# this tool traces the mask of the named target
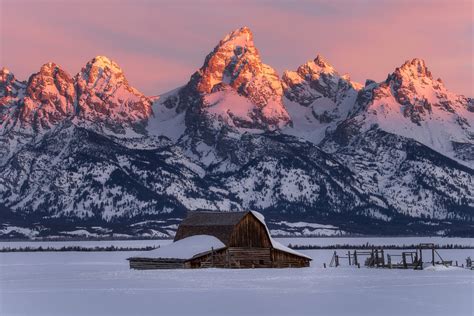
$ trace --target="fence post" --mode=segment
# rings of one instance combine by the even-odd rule
[[[422,251],[423,249],[420,245],[419,249],[420,251],[420,255],[419,257],[421,270],[423,270],[423,255]]]
[[[211,266],[214,267],[214,250],[212,246],[211,249]]]

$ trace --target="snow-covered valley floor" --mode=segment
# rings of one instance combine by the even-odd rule
[[[162,270],[142,271],[130,270],[125,259],[135,252],[66,252],[0,253],[0,315],[321,315],[474,315],[474,271],[458,268],[417,271],[407,270],[392,270],[343,267],[322,269],[322,264],[330,261],[333,250],[309,250],[302,252],[314,258],[311,268],[295,269],[265,269],[243,270],[210,269],[194,270]],[[439,250],[443,258],[462,261],[468,256],[474,257],[474,250]]]

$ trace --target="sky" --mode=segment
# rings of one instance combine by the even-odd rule
[[[406,60],[416,57],[424,59],[434,76],[442,78],[449,90],[474,97],[473,80],[474,2],[470,0],[392,0],[274,1],[176,0],[0,0],[0,65],[8,68],[21,80],[26,80],[46,62],[56,62],[73,76],[94,56],[105,55],[117,62],[132,85],[147,95],[158,95],[185,84],[193,72],[202,66],[205,57],[228,32],[243,26],[250,27],[254,35],[254,41],[264,62],[275,68],[280,75],[286,70],[293,70],[319,53],[341,73],[348,73],[353,80],[364,83],[366,79],[382,81]]]

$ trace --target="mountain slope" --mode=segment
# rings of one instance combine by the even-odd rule
[[[474,106],[473,100],[453,93],[446,89],[440,78],[435,80],[423,61],[419,59],[415,59],[406,62],[388,77],[386,81],[378,84],[372,83],[368,85],[361,90],[356,101],[356,110],[350,118],[354,126],[357,125],[361,132],[369,129],[375,125],[385,131],[413,139],[447,156],[473,167],[474,157]]]
[[[78,97],[77,104],[79,113],[77,122],[81,125],[88,124],[92,124],[97,130],[122,136],[132,137],[145,134],[145,128],[148,118],[152,115],[151,100],[134,88],[130,86],[121,68],[114,62],[104,56],[97,56],[86,64],[82,69],[75,77],[75,81]]]
[[[265,214],[273,232],[281,234],[415,234],[472,235],[474,206],[473,135],[473,100],[449,92],[439,80],[434,80],[423,61],[415,59],[399,67],[382,83],[367,81],[364,87],[350,80],[349,75],[341,75],[320,55],[279,78],[275,70],[262,62],[251,31],[244,27],[231,32],[222,39],[184,86],[157,97],[147,97],[129,84],[122,69],[107,57],[97,56],[86,64],[77,75],[71,76],[54,63],[46,64],[26,82],[19,81],[5,68],[0,71],[0,213],[3,218],[0,235],[12,237],[31,236],[137,236],[167,237],[174,234],[175,227],[186,211],[199,209],[228,210],[254,209]]]
[[[350,170],[356,174],[364,192],[370,193],[382,196],[386,203],[390,205],[401,214],[416,218],[427,218],[465,220],[472,221],[472,216],[474,209],[474,171],[414,140],[386,132],[376,128],[346,138],[347,133],[342,126],[323,142],[323,148],[337,156]]]
[[[175,97],[169,97],[166,103],[166,107],[177,107],[178,113],[186,109],[191,117],[186,120],[190,121],[196,117],[209,122],[216,131],[224,126],[236,129],[255,129],[272,130],[288,124],[290,119],[286,110],[282,103],[282,86],[279,78],[274,69],[262,62],[258,51],[254,45],[253,35],[249,29],[244,27],[229,34],[222,40],[206,58],[204,64],[197,72],[193,74],[188,84],[178,92]]]
[[[286,71],[283,75],[282,79],[285,96],[285,105],[291,115],[293,124],[283,131],[288,134],[298,136],[317,144],[323,139],[326,133],[334,129],[342,120],[346,119],[349,113],[353,108],[357,95],[358,91],[361,87],[359,84],[351,81],[348,75],[340,75],[321,55],[317,55],[317,57],[298,67],[297,71]]]

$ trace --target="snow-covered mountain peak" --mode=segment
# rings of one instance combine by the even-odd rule
[[[341,95],[340,90],[352,89],[356,90],[360,89],[360,85],[351,81],[348,74],[341,76],[329,62],[319,54],[312,60],[310,60],[298,67],[296,71],[285,71],[282,77],[283,87],[287,98],[300,104],[306,106],[323,97],[328,98],[337,103],[337,95]]]
[[[114,84],[123,83],[128,84],[122,70],[119,65],[105,56],[97,56],[89,61],[81,70],[78,77],[86,82],[90,85],[95,85],[101,81],[110,81]]]
[[[220,45],[227,44],[231,44],[237,46],[245,47],[246,46],[254,46],[253,39],[253,34],[249,27],[244,26],[244,27],[235,30],[227,35],[221,40]]]
[[[10,70],[3,66],[0,72],[0,98],[15,97],[18,95],[20,89],[25,88],[25,83],[17,80],[14,75]],[[0,106],[5,104],[10,101],[6,99],[1,101],[0,102]]]
[[[338,123],[347,117],[349,112],[353,109],[358,92],[361,88],[360,84],[351,81],[350,76],[346,74],[341,76],[329,62],[325,58],[318,54],[314,59],[310,60],[298,67],[296,71],[287,71],[283,74],[282,79],[285,95],[288,100],[285,104],[291,116],[293,124],[292,128],[288,128],[283,132],[293,135],[301,137],[317,144],[323,139],[328,131],[334,129]]]
[[[280,81],[276,71],[269,66],[262,63],[259,53],[253,42],[253,36],[249,28],[243,27],[232,32],[225,36],[208,56],[200,70],[192,77],[197,77],[197,90],[201,93],[211,93],[214,87],[218,85],[225,84],[231,86],[244,96],[251,97],[255,89],[262,88],[269,88],[274,96],[282,96],[282,90]],[[256,98],[255,102],[261,105],[265,105],[268,98]]]
[[[415,58],[414,59],[405,61],[401,66],[396,68],[394,72],[387,77],[386,84],[391,86],[396,90],[406,90],[403,94],[408,90],[414,94],[420,94],[422,95],[431,92],[425,91],[434,89],[440,91],[445,90],[444,85],[441,80],[442,79],[434,80],[432,75],[423,59]]]
[[[107,67],[117,69],[120,71],[121,71],[120,67],[113,61],[109,58],[107,56],[99,55],[95,57],[90,61],[90,62],[98,67],[106,68]]]
[[[317,56],[312,60],[307,61],[306,63],[298,67],[297,72],[300,74],[313,77],[317,77],[323,74],[330,74],[340,76],[335,69],[321,54],[317,54]]]
[[[358,110],[354,116],[358,125],[368,129],[375,125],[385,131],[414,139],[447,156],[474,163],[472,154],[474,148],[474,113],[469,110],[470,99],[448,91],[440,79],[434,80],[424,61],[420,59],[413,59],[400,66],[382,83],[371,83],[359,92],[357,103]]]
[[[296,71],[285,71],[282,77],[283,85],[288,98],[292,99],[291,90],[298,87],[303,88],[306,84],[310,85],[306,88],[321,90],[322,86],[327,86],[328,80],[336,84],[341,77],[334,68],[323,56],[319,54],[314,58],[299,66]],[[310,98],[305,100],[301,100],[303,105],[311,103],[314,98]],[[288,95],[289,91],[291,95]]]
[[[45,64],[41,67],[39,72],[34,74],[29,78],[25,94],[20,111],[20,119],[24,122],[30,122],[35,130],[48,129],[62,120],[66,117],[74,114],[74,105],[76,96],[73,78],[57,64],[50,62]]]
[[[401,77],[415,79],[428,77],[427,78],[433,79],[431,72],[428,69],[424,60],[417,58],[411,59],[413,60],[408,60],[400,67],[395,70],[395,73],[400,75]]]
[[[11,72],[8,68],[4,67],[3,66],[0,70],[0,81],[5,81],[6,76],[10,75],[11,73]]]
[[[314,59],[312,64],[310,64],[311,66],[315,65],[315,66],[319,67],[320,70],[325,70],[325,72],[335,71],[333,66],[320,54],[317,54],[316,58]],[[313,68],[314,70],[314,67]]]
[[[56,69],[61,69],[61,66],[60,66],[53,62],[48,62],[44,64],[41,67],[39,72],[42,73],[46,73],[54,71]]]
[[[285,88],[296,85],[301,84],[305,81],[318,81],[322,76],[333,77],[337,77],[336,82],[339,77],[339,75],[332,65],[327,62],[326,59],[319,54],[317,54],[316,58],[310,60],[303,64],[298,67],[296,71],[285,71],[282,77],[283,85],[284,83]]]
[[[1,140],[8,147],[12,146],[17,147],[17,141],[25,137],[25,139],[33,138],[52,128],[65,119],[74,115],[75,111],[76,94],[73,78],[57,64],[50,62],[43,65],[38,72],[31,75],[27,83],[16,80],[14,76],[9,70],[3,69],[0,73],[0,118],[1,129],[5,135],[11,132],[8,137]]]
[[[75,92],[73,78],[58,65],[52,62],[50,62],[41,66],[40,71],[34,74],[29,78],[27,87],[26,96],[34,100],[41,101],[50,101],[54,102],[54,97],[64,96],[67,102],[72,104],[74,102]]]
[[[122,69],[115,62],[104,56],[97,56],[87,63],[82,69],[80,73],[75,77],[75,81],[78,98],[79,123],[89,122],[106,124],[94,124],[98,129],[102,130],[106,129],[117,135],[123,135],[125,134],[133,136],[136,132],[140,134],[144,133],[144,125],[152,113],[151,104],[151,100],[129,84]],[[127,128],[131,128],[133,132],[129,133]]]
[[[392,94],[397,103],[405,107],[406,110],[424,113],[433,113],[439,110],[453,113],[466,108],[467,99],[462,96],[454,94],[447,89],[441,79],[434,79],[425,62],[422,59],[416,58],[405,62],[402,66],[395,69],[393,73],[389,75],[385,82],[369,87],[365,88],[369,90],[373,90],[373,99],[380,99]]]
[[[206,58],[202,67],[192,76],[190,81],[184,88],[180,90],[178,99],[172,97],[168,100],[178,100],[177,112],[189,109],[196,111],[201,118],[202,113],[207,118],[221,122],[216,126],[224,125],[238,128],[255,129],[273,129],[281,127],[289,123],[290,118],[282,102],[283,91],[280,79],[275,70],[262,62],[258,51],[253,42],[253,35],[248,27],[244,27],[227,34]],[[173,101],[165,102],[167,107],[173,107]]]

